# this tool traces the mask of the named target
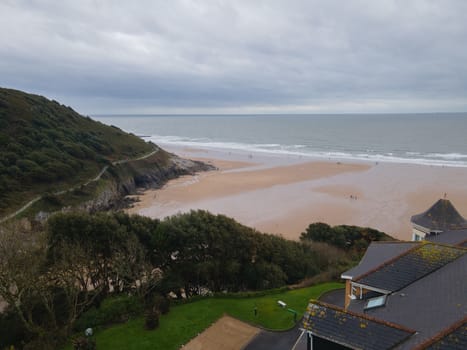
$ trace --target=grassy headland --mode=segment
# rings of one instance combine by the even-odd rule
[[[10,89],[0,88],[0,146],[2,150],[0,157],[0,216],[6,214],[39,194],[56,191],[84,183],[96,176],[103,167],[116,160],[132,158],[151,152],[154,147],[135,136],[80,115],[72,109],[44,97]]]
[[[110,190],[116,198],[116,191],[125,194],[131,192],[138,183],[160,185],[169,179],[188,172],[202,169],[201,164],[188,164],[185,168],[170,161],[174,157],[153,144],[147,142],[114,126],[109,126],[80,115],[71,108],[37,95],[29,94],[15,90],[0,88],[0,178],[0,220],[17,211],[32,201],[36,200],[24,214],[30,216],[41,210],[56,210],[66,206],[72,206],[104,196],[109,203],[109,195],[103,192]],[[97,204],[98,209],[107,209],[111,204]]]

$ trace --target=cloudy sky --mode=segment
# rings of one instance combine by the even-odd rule
[[[86,114],[127,113],[294,113],[467,111],[467,1],[463,0],[378,0],[374,1],[324,0],[219,0],[215,1],[137,0],[0,0],[0,86],[19,89],[56,99]]]

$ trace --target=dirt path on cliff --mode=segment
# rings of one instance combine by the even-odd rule
[[[81,186],[87,186],[89,183],[98,181],[108,169],[110,165],[105,165],[102,169],[97,175],[97,176],[93,178],[82,184],[71,187],[67,189],[51,193],[54,195],[60,195],[74,190]],[[13,213],[5,217],[0,219],[0,223],[2,223],[13,218],[17,216],[23,212],[35,203],[42,199],[44,196],[38,196],[28,202],[22,207]],[[150,157],[160,151],[160,147],[151,152],[142,156],[135,158],[131,159],[127,159],[115,161],[110,164],[113,166],[128,163],[128,162],[142,160]]]

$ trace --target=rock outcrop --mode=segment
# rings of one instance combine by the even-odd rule
[[[202,162],[185,159],[179,157],[161,150],[164,154],[164,157],[156,157],[138,161],[122,164],[109,168],[108,172],[105,176],[108,181],[109,185],[103,190],[93,199],[82,204],[79,208],[91,212],[126,208],[132,203],[125,196],[139,193],[138,190],[145,189],[155,189],[160,188],[170,180],[181,176],[194,174],[198,172],[216,170],[213,166]]]

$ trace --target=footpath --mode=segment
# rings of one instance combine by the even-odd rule
[[[82,184],[71,187],[67,189],[51,193],[54,195],[61,195],[73,191],[78,188],[82,186],[86,186],[92,182],[96,182],[96,181],[100,180],[103,175],[108,169],[110,165],[106,165],[97,175],[97,176],[93,178]],[[35,203],[42,199],[43,197],[42,195],[34,198],[27,203],[22,207],[13,213],[0,219],[0,224],[15,217],[23,212]],[[155,154],[159,151],[159,147],[151,152],[137,158],[120,160],[112,162],[111,165],[114,166],[123,164],[134,161],[142,160],[147,158]]]

